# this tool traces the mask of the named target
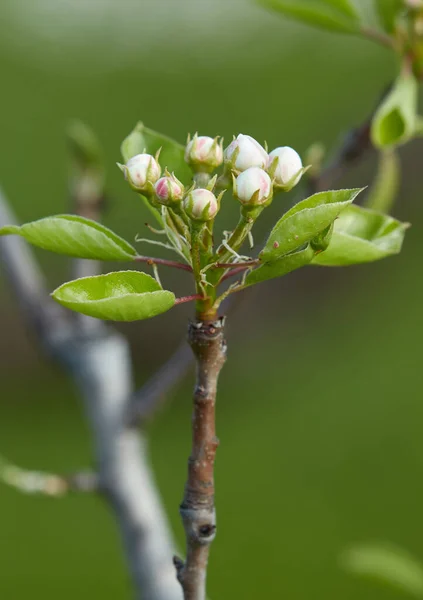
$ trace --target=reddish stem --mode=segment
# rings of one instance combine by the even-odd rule
[[[220,283],[232,277],[241,273],[250,267],[252,265],[247,265],[249,266],[240,266],[231,270],[224,275],[223,276],[220,281]]]
[[[196,294],[188,296],[177,298],[176,297],[175,304],[176,305],[192,301],[197,300],[204,300],[204,297],[200,294]]]
[[[171,267],[187,271],[192,273],[192,267],[189,265],[175,261],[165,259],[155,258],[144,256],[137,255],[134,258],[135,261],[145,263],[151,266],[155,265],[159,265]]]

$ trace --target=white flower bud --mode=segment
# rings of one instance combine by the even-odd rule
[[[273,150],[269,155],[268,168],[274,166],[274,162],[276,162],[276,167],[273,174],[276,185],[284,188],[289,187],[290,190],[299,182],[301,178],[302,162],[298,153],[290,147],[286,146],[287,147],[279,147]]]
[[[160,167],[156,159],[152,156],[148,154],[139,154],[130,159],[125,166],[121,167],[125,175],[132,188],[138,191],[145,191],[148,185],[149,184],[153,184],[159,179],[161,171]]]
[[[200,171],[211,172],[222,164],[223,160],[223,152],[222,143],[219,143],[218,138],[219,137],[213,138],[206,136],[197,136],[197,133],[193,139],[188,141],[185,151],[185,161],[196,171]]]
[[[243,204],[252,206],[265,204],[272,194],[272,183],[270,177],[263,169],[256,167],[251,167],[239,175],[234,181],[234,196]]]
[[[174,175],[166,174],[166,176],[160,178],[156,183],[154,187],[157,199],[160,204],[167,206],[181,201],[185,191],[182,183]]]
[[[216,215],[219,209],[219,205],[218,201],[212,192],[206,189],[193,189],[184,200],[184,208],[188,216],[192,219],[198,221],[207,221],[213,219]]]
[[[268,161],[268,155],[266,151],[255,139],[248,135],[239,134],[237,138],[227,147],[224,154],[225,160],[233,170],[244,171],[252,167],[266,168]]]

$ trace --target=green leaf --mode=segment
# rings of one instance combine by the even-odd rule
[[[378,169],[376,177],[364,205],[367,208],[375,210],[387,214],[391,211],[399,190],[400,180],[400,161],[397,152],[391,149],[380,152]]]
[[[406,229],[410,226],[384,214],[357,206],[351,206],[342,213],[335,223],[331,241],[327,250],[315,256],[313,264],[328,266],[344,266],[375,261],[399,253],[401,249]]]
[[[259,256],[262,262],[272,261],[310,242],[327,228],[328,228],[344,209],[352,203],[362,189],[343,190],[320,192],[298,203],[286,213],[277,223],[271,233],[262,252]]]
[[[64,284],[55,290],[52,295],[55,300],[62,305],[72,310],[85,315],[105,320],[122,321],[132,321],[150,318],[169,310],[175,304],[175,297],[172,292],[163,290],[156,280],[147,274],[136,271],[121,271],[103,275],[78,279]]]
[[[139,122],[131,133],[126,137],[121,146],[121,153],[125,163],[135,155],[145,152],[149,154],[154,155],[161,149],[159,161],[162,168],[167,167],[170,172],[175,172],[178,178],[185,183],[191,181],[192,177],[191,172],[184,158],[185,147],[169,137],[154,131],[144,126],[143,122]]]
[[[397,80],[393,88],[377,110],[371,125],[371,138],[374,145],[379,148],[395,147],[408,141],[415,135],[417,124],[417,110],[418,84],[415,78],[412,74],[402,74]]]
[[[343,0],[258,0],[261,5],[277,11],[288,17],[298,20],[310,25],[327,30],[344,33],[358,33],[360,29],[356,11],[350,2]]]
[[[0,229],[0,235],[18,234],[35,246],[57,253],[67,255],[71,257],[112,261],[131,260],[137,254],[135,249],[128,243],[109,229],[94,221],[73,215],[58,215],[45,218],[19,226],[7,226]]]
[[[395,28],[396,18],[404,6],[403,0],[375,0],[376,4],[376,8],[381,24],[385,30],[389,33],[394,32]]]
[[[67,131],[67,138],[71,148],[72,155],[81,167],[87,167],[104,170],[104,161],[103,150],[99,141],[93,130],[80,120],[74,120],[69,125]]]
[[[307,244],[307,247],[293,253],[284,256],[274,261],[263,264],[248,274],[245,281],[245,285],[248,286],[264,281],[285,275],[310,263],[315,253],[311,246]]]
[[[334,7],[337,11],[342,13],[355,19],[358,19],[358,13],[354,4],[351,0],[320,0],[321,3]]]
[[[345,569],[358,576],[370,578],[392,586],[417,598],[423,598],[423,564],[404,549],[389,544],[363,544],[347,550],[342,557],[342,564]]]

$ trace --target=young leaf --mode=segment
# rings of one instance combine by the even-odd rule
[[[399,190],[400,180],[400,161],[397,152],[391,149],[380,152],[378,169],[376,177],[374,182],[365,201],[364,206],[370,209],[387,214],[390,212]]]
[[[175,304],[175,297],[172,292],[163,290],[156,280],[147,274],[136,271],[121,271],[98,276],[81,278],[64,284],[55,290],[52,295],[55,300],[62,305],[72,310],[85,315],[105,320],[120,321],[132,321],[150,318],[169,310]]]
[[[376,0],[376,7],[380,22],[383,27],[388,33],[392,33],[395,29],[396,18],[400,11],[404,5],[403,0]]]
[[[371,138],[374,145],[379,148],[395,147],[408,141],[415,135],[417,122],[417,109],[418,85],[415,77],[411,74],[402,74],[397,80],[393,88],[377,110],[372,122],[371,129]]]
[[[307,245],[304,249],[286,255],[274,261],[263,264],[248,274],[245,281],[245,285],[248,286],[267,280],[282,276],[287,274],[310,263],[315,253],[311,246]]]
[[[316,27],[332,31],[344,33],[359,33],[359,23],[356,12],[352,4],[344,0],[258,0],[260,4],[277,11],[288,17],[295,19]]]
[[[73,215],[58,215],[45,218],[19,226],[7,226],[0,229],[0,235],[18,234],[35,246],[57,253],[67,255],[71,257],[113,261],[132,260],[137,251],[128,243],[109,229],[94,221]]]
[[[404,549],[386,544],[363,544],[347,550],[341,558],[343,567],[353,574],[363,577],[371,578],[392,586],[417,598],[423,598],[423,564]]]
[[[344,266],[375,261],[399,253],[401,249],[408,223],[402,223],[391,217],[359,206],[349,206],[335,222],[331,241],[327,250],[316,255],[312,262],[317,265],[330,266]]]
[[[185,147],[172,139],[164,135],[145,127],[143,123],[139,122],[131,133],[126,137],[121,146],[121,153],[125,163],[134,156],[145,152],[154,156],[158,150],[161,150],[159,160],[162,167],[167,167],[170,172],[175,172],[180,180],[184,182],[190,181],[191,177],[191,172],[184,158]]]
[[[320,192],[298,203],[286,213],[277,223],[271,233],[264,248],[259,256],[262,262],[272,261],[299,248],[312,240],[330,226],[343,210],[353,202],[362,189],[353,189],[333,191]]]

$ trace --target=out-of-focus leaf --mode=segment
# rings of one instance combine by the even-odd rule
[[[139,122],[131,133],[126,137],[121,146],[121,153],[125,163],[135,155],[145,152],[154,156],[157,151],[161,149],[159,160],[162,169],[167,167],[170,172],[174,172],[178,178],[185,183],[191,179],[191,172],[184,158],[185,147],[169,137],[154,131],[144,126],[143,122]]]
[[[400,161],[397,153],[393,150],[380,151],[378,170],[375,180],[371,188],[364,204],[366,208],[372,209],[387,214],[391,211],[399,190],[400,180]]]
[[[383,148],[394,147],[403,144],[411,139],[416,134],[417,118],[418,83],[412,74],[402,74],[397,80],[393,88],[377,110],[372,122],[371,129],[371,138],[374,145],[379,148]]]
[[[286,16],[316,27],[332,31],[344,33],[359,33],[359,22],[356,11],[351,3],[344,0],[257,0],[260,4],[279,12]]]
[[[245,281],[245,285],[248,286],[264,281],[285,275],[310,263],[314,255],[314,251],[309,244],[306,248],[305,248],[284,256],[274,261],[263,264],[248,274]]]
[[[362,189],[353,189],[349,190],[343,190],[320,192],[300,202],[290,209],[278,222],[273,229],[259,257],[262,262],[270,262],[301,247],[312,240],[330,226],[343,210],[353,202]]]
[[[375,261],[399,253],[401,249],[406,229],[410,226],[384,214],[358,206],[349,206],[335,222],[331,241],[327,250],[316,255],[312,262],[317,265],[328,266],[344,266]]]
[[[382,26],[388,33],[392,33],[395,29],[396,18],[401,10],[404,6],[403,0],[375,0],[376,5],[376,9]]]
[[[104,161],[103,150],[99,141],[93,130],[80,120],[74,120],[69,125],[67,131],[67,138],[71,148],[71,154],[80,166],[87,167],[92,167],[103,170],[104,166]]]
[[[423,564],[405,550],[388,544],[364,544],[355,546],[347,550],[341,558],[342,566],[348,571],[358,576],[370,578],[395,587],[418,598],[423,598]]]
[[[64,284],[55,290],[52,295],[55,300],[62,305],[74,311],[99,319],[117,321],[131,321],[147,319],[167,311],[175,304],[175,297],[172,292],[163,290],[156,280],[147,274],[136,271],[109,272],[109,274],[78,279]]]
[[[136,250],[122,238],[106,227],[92,220],[73,215],[58,215],[45,218],[19,226],[7,226],[0,229],[0,235],[18,234],[35,246],[60,254],[64,254],[72,257],[110,261],[132,260],[136,254]]]

